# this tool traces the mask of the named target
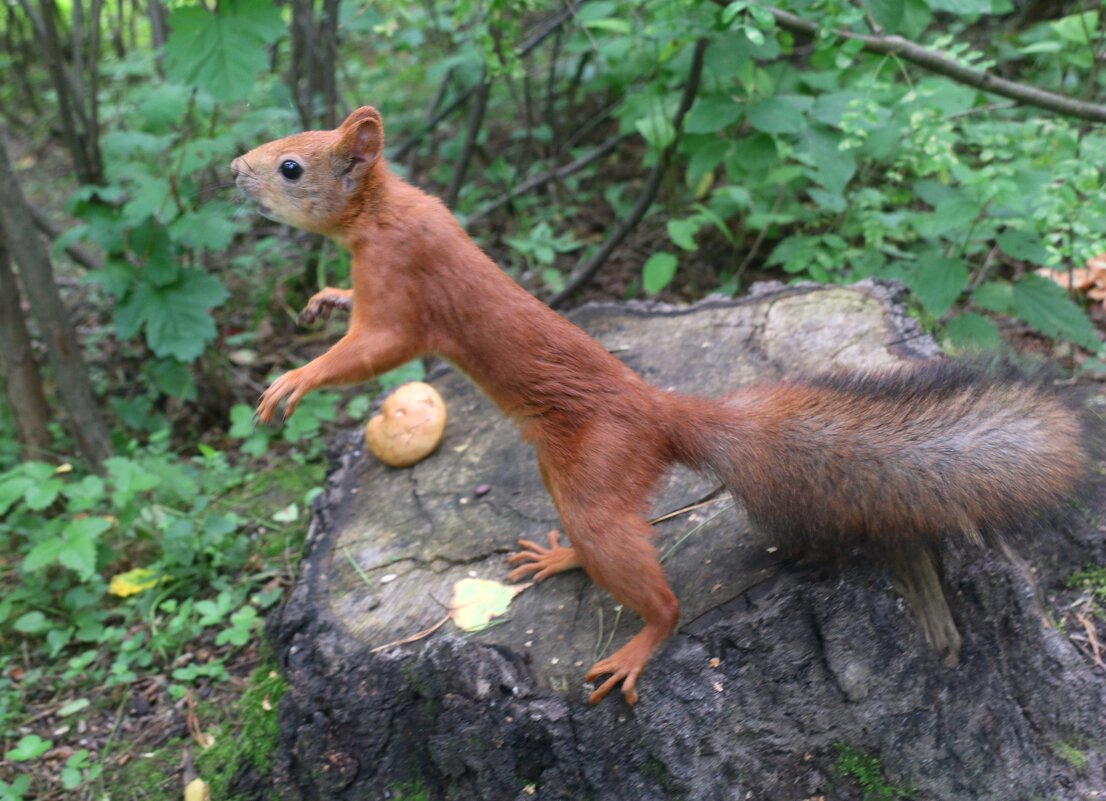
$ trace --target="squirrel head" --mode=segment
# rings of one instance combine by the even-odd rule
[[[377,166],[383,164],[384,133],[381,116],[372,106],[364,106],[353,112],[338,128],[331,131],[308,131],[266,143],[235,159],[230,167],[238,188],[256,202],[264,216],[300,229],[330,235],[341,234],[364,206],[369,192],[379,180]]]

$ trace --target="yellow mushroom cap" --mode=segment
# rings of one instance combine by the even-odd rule
[[[430,385],[420,382],[410,382],[399,387],[386,399],[379,413],[370,420],[365,429],[365,444],[379,460],[392,467],[408,467],[420,461],[435,451],[441,441],[447,418],[446,407],[439,393]]]

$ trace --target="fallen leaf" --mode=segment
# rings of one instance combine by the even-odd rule
[[[210,801],[211,796],[210,787],[204,780],[197,778],[189,782],[184,792],[184,801]]]
[[[478,631],[486,627],[492,618],[505,614],[513,598],[532,584],[506,585],[489,579],[465,578],[455,583],[450,605],[450,616],[455,624],[464,631]]]
[[[126,597],[140,593],[155,586],[167,577],[157,575],[153,570],[139,567],[126,572],[114,575],[111,579],[109,586],[109,593],[119,597]]]
[[[1069,270],[1053,270],[1046,268],[1039,268],[1035,273],[1056,283],[1066,289],[1070,287],[1079,290],[1085,290],[1095,284],[1095,277],[1091,269],[1079,268]]]

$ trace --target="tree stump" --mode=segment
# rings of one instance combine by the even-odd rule
[[[783,563],[711,478],[676,470],[656,500],[656,532],[666,574],[683,607],[679,630],[650,664],[639,684],[641,702],[631,709],[617,693],[592,708],[581,675],[593,661],[623,644],[641,624],[578,571],[554,577],[519,594],[498,624],[471,635],[448,624],[417,642],[376,650],[436,624],[446,613],[454,583],[468,576],[506,581],[505,558],[520,537],[541,541],[558,522],[528,445],[474,385],[450,370],[434,381],[450,411],[445,440],[435,456],[406,471],[386,468],[362,452],[360,430],[347,433],[333,448],[333,469],[316,507],[299,579],[287,604],[270,618],[270,635],[290,688],[280,707],[281,741],[274,772],[278,795],[292,799],[593,799],[603,801],[858,798],[834,766],[845,746],[877,757],[884,781],[921,799],[1083,799],[1106,787],[1101,746],[1106,730],[1106,682],[1049,623],[1030,573],[992,552],[967,548],[942,555],[940,572],[962,644],[955,668],[931,649],[888,569],[866,563],[833,568]],[[654,385],[720,395],[754,379],[836,366],[881,367],[937,353],[936,346],[905,313],[895,285],[866,283],[847,288],[769,286],[742,300],[708,300],[687,308],[640,304],[585,306],[570,317]],[[1023,552],[1047,586],[1101,554],[1101,535],[1083,520],[1029,544]],[[1064,760],[1071,748],[1085,754],[1085,765]]]

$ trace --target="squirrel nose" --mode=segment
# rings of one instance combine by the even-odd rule
[[[243,170],[244,164],[241,157],[233,159],[231,166],[232,177],[236,179]]]

